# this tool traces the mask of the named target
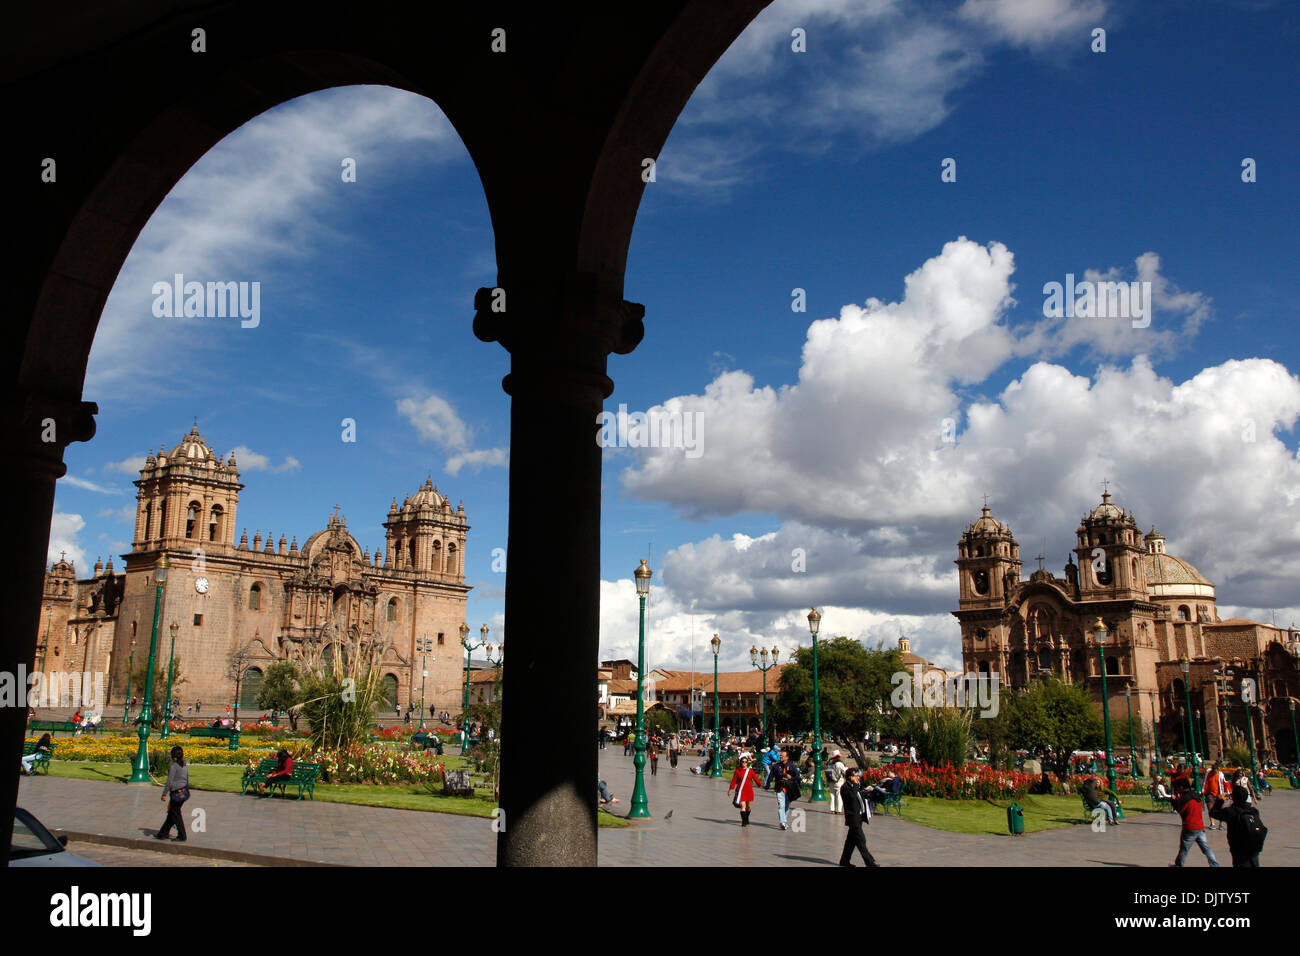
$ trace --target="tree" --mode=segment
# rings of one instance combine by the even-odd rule
[[[500,700],[488,702],[482,702],[475,700],[471,700],[468,711],[470,722],[479,724],[485,734],[487,729],[492,729],[497,736],[500,732],[502,706]]]
[[[644,717],[645,728],[647,736],[651,736],[657,731],[668,733],[675,732],[679,726],[676,714],[667,709],[655,708],[646,710]]]
[[[820,702],[820,723],[823,737],[849,753],[860,767],[868,766],[862,738],[866,732],[879,732],[888,725],[894,714],[890,698],[894,686],[891,677],[903,669],[900,652],[896,648],[867,650],[856,640],[841,636],[818,642],[818,678]],[[778,696],[768,709],[774,723],[811,732],[814,724],[813,655],[811,647],[796,649],[792,663],[781,670]]]
[[[1050,765],[1059,776],[1067,773],[1070,757],[1074,750],[1095,748],[1104,743],[1104,728],[1098,709],[1085,688],[1054,678],[1035,683],[1023,693],[1002,694],[999,703],[999,715],[994,719],[998,734],[1010,748],[1036,751],[1050,748],[1053,752]]]
[[[161,727],[164,719],[167,690],[167,662],[156,657],[151,704],[151,727]],[[137,665],[131,677],[131,687],[140,689],[139,696],[142,705],[148,670],[147,657]],[[187,681],[180,670],[180,657],[173,659],[172,699],[179,697],[179,686]],[[178,715],[174,711],[171,718],[178,719]]]
[[[292,661],[278,661],[267,668],[256,703],[259,708],[283,711],[287,713],[291,729],[297,731],[297,718],[296,705],[302,701],[299,671]]]

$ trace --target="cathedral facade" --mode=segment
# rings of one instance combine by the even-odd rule
[[[158,559],[166,553],[169,566],[159,613],[157,659],[166,662],[175,622],[175,653],[186,681],[175,690],[185,708],[202,700],[204,715],[234,704],[238,674],[240,707],[252,711],[265,669],[276,661],[317,661],[358,646],[378,660],[387,699],[403,708],[420,702],[422,671],[426,707],[460,711],[464,653],[459,643],[469,586],[465,585],[464,558],[468,525],[463,504],[454,509],[429,479],[399,505],[395,497],[386,515],[384,548],[371,554],[348,530],[346,518],[336,513],[302,542],[257,530],[250,543],[246,528],[234,539],[242,483],[233,454],[224,459],[206,444],[196,427],[174,448],[149,454],[139,477],[134,539],[121,571],[96,565],[94,578],[79,581],[68,561],[56,562],[46,576],[46,618],[40,666],[51,671],[79,667],[107,674],[108,703],[120,706],[127,693],[129,660],[139,669],[148,652],[153,623]],[[416,640],[427,637],[431,650],[422,661]]]
[[[1103,665],[1112,721],[1124,721],[1131,707],[1134,727],[1158,725],[1163,749],[1191,730],[1198,737],[1198,749],[1215,757],[1232,744],[1246,741],[1247,704],[1242,700],[1243,681],[1253,681],[1261,706],[1249,710],[1257,746],[1283,759],[1296,759],[1289,714],[1300,694],[1300,631],[1237,618],[1222,621],[1217,610],[1215,586],[1189,563],[1166,552],[1164,536],[1153,528],[1143,536],[1135,517],[1115,504],[1107,491],[1099,504],[1080,520],[1073,549],[1060,577],[1040,566],[1024,580],[1019,546],[1010,528],[994,518],[987,507],[958,541],[959,609],[953,613],[960,623],[964,669],[999,676],[1004,691],[1026,688],[1032,681],[1053,676],[1087,688],[1100,704]],[[1098,619],[1106,626],[1106,640],[1099,653],[1094,633]],[[1190,697],[1192,721],[1186,720]]]

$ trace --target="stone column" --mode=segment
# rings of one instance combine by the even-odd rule
[[[8,572],[0,577],[0,590],[8,618],[0,640],[0,671],[15,675],[32,673],[41,614],[44,579],[56,480],[67,472],[62,460],[64,448],[73,441],[87,441],[94,435],[97,405],[15,392],[6,399],[3,420],[4,447],[11,451],[11,496],[4,513],[3,537],[9,554]],[[0,851],[6,864],[18,789],[18,767],[26,725],[26,684],[16,687],[16,699],[0,704],[0,751],[8,755],[0,774]]]
[[[598,417],[614,383],[605,374],[608,353],[631,351],[643,335],[643,308],[598,290],[594,277],[574,277],[566,281],[508,283],[497,289],[479,289],[473,331],[483,341],[498,341],[512,353],[511,371],[502,384],[511,399],[510,481],[505,626],[511,666],[503,672],[501,798],[505,827],[498,835],[497,865],[596,865],[597,689],[600,559],[601,448],[597,445]],[[547,745],[539,746],[534,731],[544,721]]]

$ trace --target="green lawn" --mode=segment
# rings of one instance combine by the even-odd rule
[[[1008,833],[1006,811],[1009,801],[948,800],[934,797],[909,797],[904,793],[902,819],[949,832],[1003,835]],[[1024,809],[1025,832],[1035,832],[1064,826],[1088,824],[1080,797],[1073,795],[1026,796],[1017,802]],[[1150,801],[1144,797],[1128,797],[1123,808],[1127,816],[1150,811]]]
[[[476,791],[473,797],[445,796],[430,792],[421,785],[318,784],[315,790],[315,800],[390,808],[490,817],[497,804],[486,791]],[[55,759],[50,762],[50,775],[87,780],[126,782],[130,774],[130,767],[125,764],[76,761],[62,761]],[[243,766],[189,764],[191,786],[194,790],[239,793]],[[628,825],[626,821],[609,813],[599,813],[599,825],[607,827],[622,827]],[[461,763],[460,758],[449,755],[446,759],[448,769],[457,769]],[[248,795],[250,801],[260,798]]]

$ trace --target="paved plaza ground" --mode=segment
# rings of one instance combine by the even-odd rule
[[[39,776],[22,778],[19,802],[51,828],[67,831],[81,854],[96,858],[87,843],[105,839],[128,844],[120,849],[150,852],[149,863],[135,863],[128,854],[105,853],[104,862],[122,865],[193,864],[194,860],[173,860],[177,852],[251,864],[285,865],[322,864],[361,866],[492,866],[495,834],[489,819],[341,804],[196,791],[186,811],[204,810],[207,830],[192,833],[187,845],[168,844],[164,855],[150,837],[164,816],[158,788]],[[743,831],[726,795],[726,782],[693,775],[688,768],[700,759],[691,755],[674,772],[662,758],[658,776],[645,776],[652,818],[623,829],[601,829],[599,836],[600,865],[609,866],[825,866],[837,862],[844,835],[843,819],[803,800],[795,805],[806,811],[804,832],[778,830],[775,795],[759,791],[751,826]],[[865,830],[874,856],[885,866],[1168,866],[1176,852],[1180,820],[1172,813],[1145,813],[1098,834],[1085,825],[1058,828],[1017,838],[947,833],[880,814]],[[1264,800],[1261,814],[1270,831],[1263,859],[1264,866],[1300,866],[1300,792],[1279,791]],[[612,746],[599,754],[602,774],[619,801],[612,809],[626,814],[635,775],[631,758]],[[1231,865],[1224,832],[1212,831],[1208,837],[1222,864]],[[1194,848],[1188,866],[1207,866]]]

